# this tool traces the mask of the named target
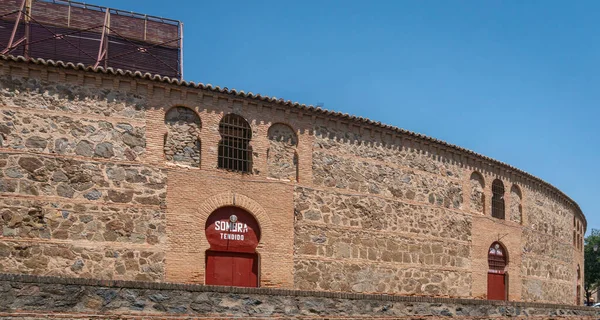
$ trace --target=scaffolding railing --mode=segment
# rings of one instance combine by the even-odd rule
[[[66,0],[0,0],[0,54],[22,55],[26,57],[50,59],[96,66],[109,67],[146,72],[183,79],[183,25],[180,21]]]

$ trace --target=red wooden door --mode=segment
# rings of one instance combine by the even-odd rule
[[[245,287],[258,287],[258,260],[256,254],[228,252],[220,252],[208,251],[206,257],[206,285],[213,285],[234,286]]]
[[[495,273],[488,273],[488,295],[487,293],[488,300],[506,300],[505,281],[505,274]]]

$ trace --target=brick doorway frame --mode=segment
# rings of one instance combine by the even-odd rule
[[[198,217],[202,223],[203,227],[211,214],[216,210],[223,207],[230,206],[237,207],[246,211],[254,217],[260,226],[261,232],[261,237],[255,252],[258,262],[259,269],[269,269],[269,260],[263,261],[263,256],[269,253],[269,249],[273,246],[273,226],[271,220],[263,207],[251,198],[242,194],[228,192],[215,195],[206,199],[198,208]],[[206,268],[206,260],[207,252],[210,251],[210,246],[205,236],[202,236],[203,240],[200,244],[199,249],[203,254],[202,262]],[[258,281],[258,286],[261,287],[264,280],[268,282],[269,278],[259,274]],[[206,283],[206,269],[203,268],[205,273],[200,275],[202,283]]]
[[[506,270],[509,262],[507,249],[503,244],[498,241],[494,241],[488,249],[488,263],[487,286],[487,300],[507,300],[508,292],[508,274]]]

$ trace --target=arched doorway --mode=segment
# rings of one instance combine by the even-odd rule
[[[215,210],[206,221],[205,233],[211,248],[206,252],[205,285],[215,285],[249,287],[257,287],[259,278],[258,254],[256,252],[256,248],[260,240],[260,228],[258,222],[249,212],[237,207],[227,206]]]
[[[487,294],[488,300],[506,300],[507,292],[506,288],[507,286],[507,275],[505,271],[507,263],[507,253],[505,248],[498,242],[494,242],[490,247],[488,251],[488,292]]]

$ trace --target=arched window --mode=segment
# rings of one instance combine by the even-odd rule
[[[507,277],[506,273],[507,259],[507,253],[503,245],[498,242],[494,242],[489,248],[488,253],[488,300],[506,300]]]
[[[577,278],[576,297],[576,305],[581,305],[581,272],[580,267],[581,266],[577,265]]]
[[[492,217],[500,219],[505,219],[505,213],[504,186],[501,180],[497,179],[492,182]]]
[[[479,213],[484,214],[485,210],[485,196],[484,189],[485,185],[483,177],[477,172],[473,172],[470,177],[471,191],[471,210]]]
[[[494,242],[490,247],[488,253],[488,260],[489,270],[498,273],[504,273],[507,262],[505,249],[503,247],[499,242]]]
[[[169,162],[195,167],[200,167],[200,157],[201,143],[199,137],[201,122],[195,111],[185,107],[173,107],[165,114],[165,126],[168,128],[164,138],[164,149],[165,159]]]
[[[234,114],[228,114],[222,118],[219,124],[219,131],[221,138],[218,149],[218,167],[221,168],[241,172],[251,172],[252,166],[252,150],[250,143],[252,133],[251,128],[247,121],[241,116]]]
[[[297,180],[297,158],[296,149],[298,141],[297,137],[292,128],[284,124],[276,123],[271,125],[268,131],[269,147],[267,155],[268,176],[275,179],[295,181]]]
[[[511,189],[510,206],[510,220],[518,223],[522,223],[523,219],[522,196],[521,192],[518,186],[512,185]]]

